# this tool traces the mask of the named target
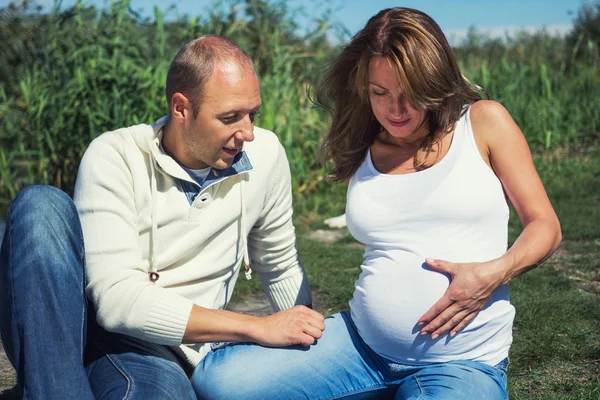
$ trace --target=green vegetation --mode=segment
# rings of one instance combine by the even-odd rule
[[[294,16],[299,10],[291,10],[284,1],[232,0],[198,17],[165,18],[162,12],[155,8],[153,18],[145,19],[130,9],[127,1],[112,1],[110,10],[101,11],[81,3],[69,9],[55,9],[49,14],[41,14],[30,1],[0,9],[0,216],[5,215],[7,205],[19,189],[31,183],[49,183],[71,193],[79,160],[89,142],[104,131],[142,122],[151,123],[165,113],[164,82],[170,60],[183,42],[202,34],[221,34],[239,42],[254,59],[261,81],[264,105],[256,124],[276,132],[284,144],[291,164],[297,211],[304,215],[336,213],[343,208],[344,188],[323,182],[327,171],[316,162],[316,151],[328,125],[328,115],[309,101],[308,93],[339,48],[328,40],[331,24],[328,13],[313,21],[313,31],[300,35]],[[562,147],[585,146],[597,140],[600,123],[600,55],[595,20],[600,12],[589,5],[581,11],[575,33],[567,39],[551,37],[545,33],[524,34],[506,41],[486,39],[472,30],[465,42],[455,50],[465,75],[506,106],[525,133],[533,149],[542,152]]]
[[[167,23],[157,8],[153,20],[144,20],[129,10],[127,1],[115,1],[108,12],[79,4],[68,10],[55,10],[49,15],[39,15],[28,2],[19,7],[13,6],[0,10],[0,152],[0,216],[19,189],[30,183],[49,183],[71,193],[80,157],[90,141],[104,131],[143,122],[150,123],[166,113],[164,89],[166,75],[171,59],[185,41],[203,34],[222,34],[238,42],[252,55],[261,79],[264,101],[258,125],[277,131],[288,152],[295,178],[295,191],[301,195],[311,191],[322,174],[314,157],[321,133],[327,128],[324,114],[313,109],[306,95],[309,82],[314,82],[327,57],[335,49],[326,41],[325,21],[316,24],[315,29],[301,38],[294,33],[297,27],[284,2],[276,3],[231,1],[231,9],[214,11],[203,20],[187,17]]]
[[[331,185],[323,180],[327,170],[316,162],[316,151],[328,125],[328,115],[309,101],[308,93],[339,48],[328,40],[331,24],[327,13],[315,21],[313,31],[300,35],[294,18],[298,10],[290,10],[285,1],[233,0],[198,17],[167,18],[156,8],[153,18],[145,19],[130,9],[127,1],[114,1],[107,12],[83,4],[41,15],[31,2],[0,9],[0,218],[4,216],[9,202],[23,186],[34,183],[53,184],[71,193],[80,157],[90,141],[102,132],[135,123],[152,122],[165,113],[164,84],[169,62],[183,42],[202,34],[222,34],[240,43],[254,59],[262,85],[263,107],[256,123],[279,134],[291,164],[300,249],[320,308],[330,314],[347,307],[362,258],[362,248],[347,237],[331,245],[309,238],[309,231],[322,226],[322,218],[343,212],[345,197],[345,185]],[[600,287],[599,283],[600,244],[600,212],[597,204],[600,188],[600,3],[583,7],[576,18],[574,32],[567,38],[554,38],[545,33],[525,34],[506,40],[489,40],[472,30],[466,41],[455,50],[464,74],[506,107],[524,132],[535,155],[536,164],[562,223],[565,243],[545,265],[511,283],[512,298],[517,310],[510,370],[511,399],[600,399]],[[238,282],[238,295],[259,290],[258,279]],[[511,239],[517,236],[521,226],[513,214],[510,225]]]

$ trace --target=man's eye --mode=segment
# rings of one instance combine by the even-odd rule
[[[236,114],[235,115],[223,117],[221,119],[222,122],[227,124],[230,123],[236,122],[239,118],[239,116],[240,115]]]
[[[258,112],[251,112],[249,115],[251,122],[254,123],[256,116],[260,115],[261,114],[257,111]]]

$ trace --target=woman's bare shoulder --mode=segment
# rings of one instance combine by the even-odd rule
[[[470,117],[473,133],[477,142],[488,150],[496,145],[500,144],[504,141],[524,136],[521,131],[509,113],[503,105],[498,102],[490,100],[480,100],[472,105],[470,111]]]

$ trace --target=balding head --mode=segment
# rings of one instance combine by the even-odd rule
[[[181,93],[191,102],[194,119],[197,115],[205,86],[216,65],[222,63],[235,64],[242,68],[248,68],[253,70],[252,61],[247,53],[235,43],[223,37],[209,35],[200,37],[189,42],[178,52],[170,66],[167,76],[166,85],[166,93],[170,116],[172,96],[176,93]]]

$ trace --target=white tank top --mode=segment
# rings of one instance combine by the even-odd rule
[[[419,365],[456,360],[472,360],[494,365],[507,357],[512,338],[514,307],[509,303],[508,285],[498,287],[485,307],[467,327],[453,338],[446,334],[432,341],[430,335],[420,336],[417,321],[444,293],[449,285],[449,277],[426,267],[425,258],[439,259],[454,262],[484,262],[501,256],[507,251],[507,229],[509,210],[501,183],[480,155],[473,136],[468,110],[456,124],[451,146],[443,159],[430,168],[409,174],[391,175],[378,172],[372,163],[370,151],[349,183],[346,210],[348,228],[355,239],[366,245],[361,273],[355,284],[355,291],[350,304],[352,318],[363,340],[377,353],[395,362],[412,365]]]

